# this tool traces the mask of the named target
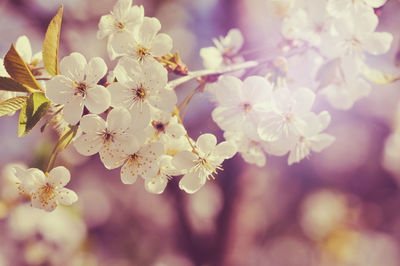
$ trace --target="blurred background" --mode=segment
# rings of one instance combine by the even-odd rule
[[[49,214],[31,208],[16,195],[11,167],[14,163],[43,168],[58,136],[50,131],[43,136],[37,128],[24,138],[17,138],[17,115],[2,117],[0,123],[0,266],[23,265],[113,265],[117,266],[140,265],[169,266],[215,265],[244,266],[396,266],[400,265],[400,106],[400,85],[398,81],[390,85],[380,86],[375,85],[370,96],[356,103],[350,111],[333,110],[321,100],[316,108],[330,111],[334,119],[326,132],[336,137],[336,141],[331,147],[291,167],[287,166],[286,157],[269,157],[264,168],[246,164],[239,155],[224,163],[224,171],[192,196],[178,189],[178,180],[171,180],[162,196],[146,193],[140,179],[133,185],[122,185],[118,170],[108,171],[102,165],[98,156],[82,157],[71,147],[61,154],[58,162],[72,170],[72,179],[69,187],[78,192],[80,202],[69,208],[60,208]],[[258,56],[270,56],[282,39],[280,29],[286,1],[268,0],[133,0],[134,4],[144,5],[146,16],[156,16],[162,22],[162,31],[172,36],[175,49],[191,70],[203,69],[199,52],[200,48],[213,45],[211,39],[227,33],[230,28],[239,27],[246,37],[244,50],[263,47],[266,51]],[[115,63],[108,60],[105,41],[95,39],[99,17],[109,12],[115,2],[108,0],[0,0],[0,57],[4,56],[12,42],[22,35],[27,35],[31,41],[34,53],[40,51],[47,25],[62,3],[64,7],[60,56],[65,56],[78,51],[88,57],[103,56],[111,70]],[[388,73],[399,75],[400,1],[390,0],[376,12],[380,20],[378,31],[389,31],[395,36],[390,52],[381,57],[367,58],[370,64]],[[222,133],[211,119],[212,105],[204,95],[196,95],[189,107],[184,123],[193,139],[203,133],[214,133],[222,141]],[[306,58],[294,57],[290,71],[295,76],[301,76]],[[181,100],[196,86],[195,81],[177,89]]]

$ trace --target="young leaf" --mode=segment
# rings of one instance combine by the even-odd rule
[[[55,161],[58,154],[59,153],[63,150],[70,144],[77,133],[78,127],[77,125],[73,126],[70,126],[64,130],[64,131],[61,135],[51,155],[49,161],[47,171],[50,171],[54,166]]]
[[[32,94],[27,98],[26,102],[22,108],[19,119],[18,137],[22,137],[28,134],[30,130],[34,128],[34,127],[45,115],[50,104],[50,101],[45,97],[44,93],[37,92]]]
[[[29,92],[33,92],[34,90],[38,90],[43,91],[43,90],[38,83],[34,77],[26,64],[16,50],[12,43],[11,46],[4,59],[4,65],[9,75],[17,82],[28,87]]]
[[[14,112],[22,108],[26,101],[28,97],[29,96],[18,96],[6,100],[2,102],[0,102],[0,117]]]
[[[361,74],[368,80],[376,84],[382,85],[386,85],[394,82],[398,80],[400,80],[400,77],[384,73],[376,69],[372,68],[365,64],[364,64],[361,70]]]
[[[58,64],[59,56],[59,44],[61,25],[62,21],[63,7],[62,4],[57,13],[53,18],[50,23],[47,29],[44,41],[43,50],[43,61],[45,70],[52,76],[59,74],[59,68]]]
[[[6,91],[21,92],[29,92],[28,89],[23,86],[14,80],[10,78],[6,77],[0,77],[0,90]]]

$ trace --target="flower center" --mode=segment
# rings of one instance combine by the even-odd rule
[[[146,56],[150,55],[150,50],[144,47],[141,47],[139,44],[137,50],[136,54],[137,58],[138,56],[139,61],[143,61]]]
[[[122,23],[123,22],[115,21],[114,25],[118,30],[123,31],[125,27],[126,26]]]
[[[166,125],[165,125],[161,122],[152,121],[152,126],[155,128],[158,133],[162,132],[165,133],[165,129]]]
[[[81,95],[83,98],[86,94],[87,89],[87,85],[85,83],[81,82],[77,84],[75,88],[75,92],[74,95]]]
[[[137,88],[134,88],[133,91],[134,97],[134,101],[141,101],[143,102],[146,97],[146,90],[144,89],[142,84],[139,84],[141,85]]]
[[[35,194],[35,193],[31,196],[34,198],[38,196],[42,205],[42,207],[44,207],[46,206],[55,199],[56,195],[55,194],[54,188],[51,184],[47,183],[45,184],[39,188],[38,193],[38,195]]]
[[[249,112],[252,108],[251,104],[248,103],[244,103],[242,106],[242,108],[246,114]]]
[[[107,129],[105,129],[101,134],[104,140],[104,143],[109,142],[113,142],[114,136],[113,132],[112,132]]]

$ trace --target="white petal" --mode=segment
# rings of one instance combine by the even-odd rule
[[[83,111],[84,104],[83,103],[83,98],[80,96],[74,96],[71,101],[65,104],[63,110],[63,114],[65,121],[72,125],[74,125],[78,123],[82,115]]]
[[[172,160],[172,165],[178,169],[179,170],[188,170],[192,168],[195,164],[195,162],[198,158],[195,154],[189,151],[182,151],[175,155]]]
[[[177,103],[177,98],[176,94],[174,90],[164,89],[163,89],[156,91],[149,99],[149,101],[152,106],[164,111],[171,113],[174,109]]]
[[[72,204],[78,200],[78,198],[77,194],[73,191],[69,189],[65,188],[61,189],[56,192],[56,195],[58,203],[64,205],[68,206]]]
[[[110,112],[107,117],[107,126],[110,131],[120,131],[125,130],[130,127],[131,123],[131,116],[127,109],[121,107],[117,107],[110,111]]]
[[[80,128],[83,132],[87,133],[91,133],[96,134],[103,131],[106,127],[106,123],[105,122],[102,118],[97,115],[93,114],[89,114],[84,116],[83,116],[80,121]]]
[[[320,127],[320,131],[322,131],[326,129],[330,123],[331,119],[331,117],[329,113],[329,112],[326,111],[322,111],[322,112],[318,114],[318,118],[320,122],[321,126]]]
[[[327,134],[320,134],[310,139],[311,145],[311,149],[316,152],[320,152],[324,149],[329,146],[335,141],[335,137],[332,136]]]
[[[359,9],[358,12],[354,12],[354,17],[350,18],[353,19],[355,24],[355,32],[358,36],[366,33],[370,33],[374,32],[378,24],[379,20],[378,18],[372,10],[368,8],[366,9],[362,8],[364,9]]]
[[[223,63],[223,58],[221,52],[217,48],[213,47],[208,47],[200,49],[200,56],[201,56],[203,60],[203,64],[205,68],[210,69],[214,69],[220,67]]]
[[[361,45],[364,50],[373,55],[378,55],[383,54],[389,51],[391,44],[393,40],[393,35],[389,33],[385,32],[375,32],[368,35],[364,38],[361,41]]]
[[[65,186],[70,180],[71,175],[68,169],[62,166],[57,166],[59,167],[54,168],[49,172],[48,177],[49,183],[50,181],[54,188],[55,187],[61,188]]]
[[[121,179],[122,183],[127,184],[132,184],[136,182],[138,176],[136,172],[135,164],[134,164],[129,160],[128,160],[121,169],[120,174],[121,172]]]
[[[104,87],[99,85],[95,85],[97,86],[88,89],[87,91],[87,95],[85,99],[84,103],[90,112],[97,114],[104,112],[107,108],[109,108],[111,101],[111,97],[110,93],[107,88]]]
[[[90,156],[100,151],[100,150],[103,146],[103,138],[97,134],[95,133],[92,133],[88,134],[84,134],[75,139],[73,143],[76,150],[81,154],[86,156]]]
[[[184,175],[180,181],[179,184],[179,188],[185,191],[186,192],[191,194],[196,192],[204,185],[206,181],[206,177],[204,176],[200,176],[196,173],[189,173],[185,175]]]
[[[126,153],[121,150],[117,149],[119,150],[111,149],[109,144],[107,145],[103,145],[102,149],[99,152],[100,158],[106,169],[114,169],[120,167],[125,161],[127,157]]]
[[[229,31],[225,38],[221,42],[224,47],[230,48],[230,50],[231,54],[235,54],[240,50],[243,45],[243,41],[244,42],[243,36],[239,29],[234,28],[234,29],[229,30]]]
[[[32,59],[32,51],[30,42],[27,36],[23,35],[18,38],[15,45],[15,48],[20,56],[21,56],[25,63],[30,64]]]
[[[168,181],[167,177],[158,175],[155,175],[157,176],[151,178],[147,178],[145,181],[145,187],[146,191],[151,193],[158,194],[162,194],[165,189],[168,183]]]
[[[123,32],[113,36],[109,41],[114,50],[117,55],[132,55],[135,53],[138,46],[134,37],[133,33],[129,32]]]
[[[139,37],[138,39],[140,44],[147,48],[150,48],[152,42],[155,37],[155,36],[161,28],[161,25],[158,19],[153,17],[152,18],[148,17],[144,17],[144,19],[141,27],[139,31]]]
[[[234,145],[230,142],[225,141],[218,144],[215,149],[215,152],[214,152],[217,156],[222,157],[225,159],[228,159],[232,157],[236,154],[237,151],[235,145]]]
[[[131,107],[131,99],[133,98],[133,94],[131,89],[123,85],[119,82],[116,82],[107,87],[108,91],[109,90],[111,97],[111,106],[116,107],[123,107],[127,108]]]
[[[127,82],[132,81],[139,83],[142,79],[142,65],[136,60],[130,57],[124,57],[119,60],[119,61],[117,65],[114,70],[115,75],[118,81],[119,82],[124,85],[128,86]]]
[[[143,75],[138,79],[143,83],[144,87],[151,90],[151,91],[155,91],[163,89],[165,89],[168,81],[168,73],[167,71],[161,64],[154,60],[147,60],[149,61],[145,61],[142,65],[142,72],[139,74]]]
[[[151,118],[150,108],[147,102],[141,103],[139,102],[134,105],[130,111],[131,111],[132,123],[132,128],[137,129],[143,129],[147,127],[149,125]]]
[[[364,0],[368,5],[374,8],[378,8],[382,6],[386,3],[387,0]]]
[[[50,80],[46,82],[46,97],[55,103],[60,104],[64,104],[68,102],[72,99],[75,90],[71,80],[61,75],[57,75]]]
[[[216,96],[219,103],[225,105],[231,106],[232,105],[237,105],[241,102],[243,95],[243,88],[242,81],[236,77],[227,75],[226,75],[219,77],[218,84],[218,88],[216,92]]]
[[[315,93],[309,89],[307,88],[300,88],[294,91],[292,97],[296,100],[294,108],[293,106],[293,111],[296,112],[303,112],[311,110],[311,108],[314,102],[315,98]]]
[[[40,197],[38,196],[34,197],[32,197],[31,203],[33,207],[40,209],[42,209],[48,212],[50,212],[56,209],[57,206],[56,197],[53,198],[42,202]]]
[[[160,34],[158,34],[154,39],[152,43],[151,52],[153,56],[157,57],[161,57],[165,55],[171,51],[173,44],[173,42],[170,36],[166,34],[162,33]]]
[[[196,144],[196,145],[202,153],[207,154],[208,154],[212,153],[216,146],[217,142],[217,141],[216,137],[212,134],[202,134],[202,135],[198,137]]]
[[[70,55],[63,58],[60,63],[60,72],[75,82],[79,82],[83,81],[85,73],[85,69],[87,64],[87,62],[85,58],[82,54],[74,52],[70,54]]]
[[[102,39],[109,35],[113,33],[114,27],[114,20],[111,15],[107,14],[108,15],[103,15],[100,19],[98,26],[99,29],[97,33],[97,37],[98,39]]]
[[[90,86],[90,85],[94,85],[98,83],[100,79],[104,77],[107,72],[107,66],[102,58],[98,57],[93,57],[89,62],[86,67],[85,74],[86,72],[86,84]]]

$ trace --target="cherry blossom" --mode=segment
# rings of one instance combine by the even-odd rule
[[[84,133],[74,141],[74,145],[77,151],[85,156],[89,156],[98,153],[100,154],[100,158],[106,168],[110,169],[115,168],[115,159],[117,152],[123,152],[127,145],[134,141],[139,142],[139,138],[135,137],[135,133],[131,130],[131,117],[129,112],[125,109],[120,107],[112,110],[109,113],[106,121],[97,115],[91,114],[84,116],[80,121],[80,130]]]
[[[248,135],[256,135],[257,128],[257,124],[260,118],[260,113],[266,112],[271,108],[272,90],[272,85],[264,78],[257,76],[253,76],[246,78],[243,82],[239,79],[233,76],[222,76],[217,83],[218,88],[216,92],[217,106],[212,113],[212,118],[222,130],[236,130],[243,128]]]
[[[122,165],[123,165],[120,172],[121,176],[121,179],[124,184],[132,184],[136,181],[138,176],[139,176],[146,180],[155,177],[159,172],[158,161],[164,153],[164,147],[162,143],[158,142],[152,142],[140,147],[137,143],[132,143],[125,148],[124,150],[120,151],[115,160],[114,169]]]
[[[164,190],[167,185],[169,180],[172,179],[172,176],[176,176],[180,174],[181,174],[172,164],[172,156],[165,155],[161,155],[158,161],[158,168],[159,168],[156,175],[148,177],[145,180],[145,188],[148,192],[156,194],[161,194]]]
[[[88,63],[83,55],[79,53],[74,53],[62,59],[60,66],[61,75],[57,75],[51,80],[46,83],[47,88],[45,96],[55,103],[64,104],[63,112],[65,120],[72,125],[77,124],[82,116],[84,106],[86,106],[91,113],[98,114],[104,112],[110,105],[110,92],[104,87],[97,84],[102,77],[104,77],[107,71],[107,67],[103,59],[96,57],[92,58]]]
[[[172,40],[166,33],[157,33],[161,30],[161,25],[158,19],[156,18],[145,17],[142,24],[139,28],[137,32],[127,32],[116,35],[110,42],[110,43],[116,54],[130,56],[141,62],[148,60],[154,60],[154,57],[161,57],[167,54],[173,47]]]
[[[144,10],[143,6],[132,6],[132,0],[119,0],[115,5],[113,9],[109,14],[102,16],[98,25],[99,29],[97,33],[97,38],[102,39],[108,36],[107,48],[110,58],[113,59],[117,56],[116,55],[111,43],[114,37],[126,32],[134,32],[142,24],[144,16]]]
[[[288,164],[290,165],[294,163],[297,163],[304,158],[308,157],[311,151],[320,152],[334,142],[335,138],[329,134],[321,133],[330,123],[330,115],[326,111],[321,113],[314,119],[313,123],[309,123],[307,128],[301,136],[297,138],[297,140],[291,149],[288,159]]]
[[[194,193],[200,189],[205,183],[207,179],[214,178],[214,176],[218,171],[223,169],[221,165],[224,160],[233,157],[236,152],[235,146],[229,142],[222,142],[217,145],[217,140],[215,136],[211,134],[204,134],[199,137],[195,145],[196,149],[196,152],[190,151],[183,151],[174,156],[172,163],[176,168],[178,170],[186,171],[185,175],[182,178],[179,183],[179,187],[187,193]]]
[[[108,88],[111,94],[111,105],[115,107],[120,106],[127,108],[131,112],[133,123],[140,127],[144,128],[150,123],[151,115],[150,106],[172,113],[177,101],[176,95],[174,91],[166,88],[167,82],[167,71],[159,63],[149,61],[142,64],[131,58],[122,58],[114,70],[115,75],[118,81],[110,85]]]
[[[74,191],[63,187],[70,181],[70,173],[64,166],[59,166],[49,171],[51,172],[45,174],[40,169],[32,168],[26,170],[20,167],[15,167],[15,175],[20,181],[18,184],[18,188],[20,193],[29,195],[31,198],[31,205],[36,208],[43,209],[49,212],[54,210],[59,204],[66,205],[71,205],[79,199]]]
[[[308,126],[307,121],[314,114],[310,111],[316,95],[309,89],[305,88],[300,88],[292,92],[286,88],[280,88],[276,90],[275,89],[273,98],[274,100],[272,110],[264,115],[258,126],[258,134],[261,139],[267,141],[275,141],[282,138],[291,138],[292,136],[301,135]]]
[[[243,57],[238,54],[239,51],[242,47],[244,42],[243,37],[241,33],[238,29],[231,29],[225,37],[221,36],[220,35],[219,39],[215,38],[213,40],[215,47],[208,47],[200,49],[200,55],[202,58],[204,67],[211,69],[215,69],[224,66],[242,62],[244,61]],[[244,72],[239,70],[235,75],[239,76]]]

